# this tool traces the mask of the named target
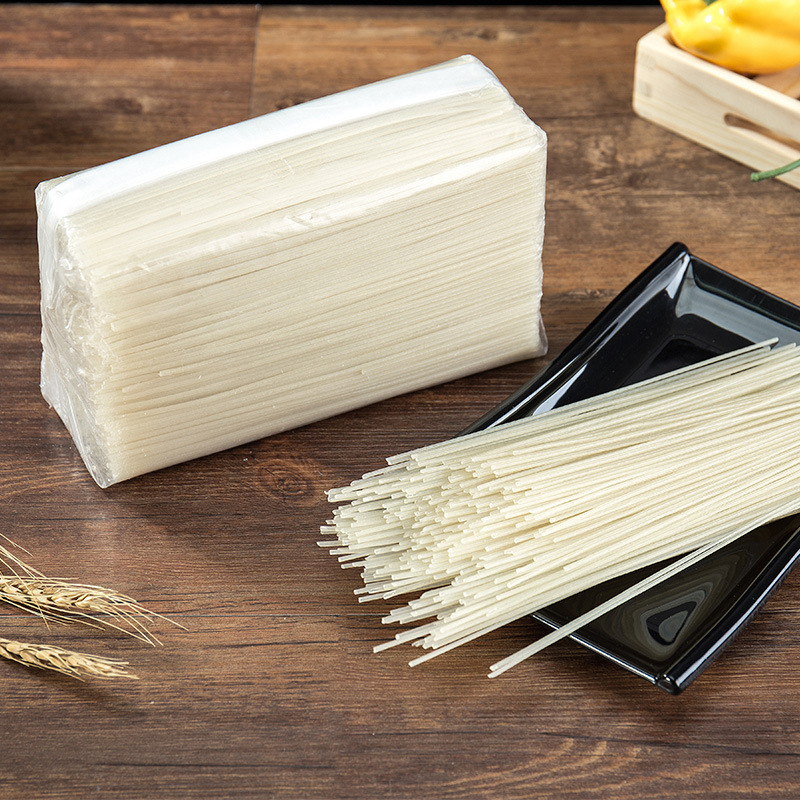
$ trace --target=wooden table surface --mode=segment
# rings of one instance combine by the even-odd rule
[[[792,576],[726,654],[682,696],[671,697],[571,643],[562,643],[495,680],[486,679],[487,666],[543,632],[526,620],[412,670],[401,647],[376,655],[371,647],[386,638],[379,607],[354,602],[356,579],[314,544],[329,510],[323,492],[380,465],[386,455],[454,435],[546,364],[642,269],[676,239],[698,255],[793,302],[800,302],[800,194],[776,182],[750,184],[747,169],[636,117],[630,108],[635,42],[663,19],[656,3],[644,8],[277,6],[0,6],[0,532],[29,550],[27,560],[47,574],[115,587],[186,626],[185,631],[157,622],[162,648],[74,626],[51,627],[10,607],[0,611],[0,636],[107,654],[131,661],[139,682],[82,682],[1,662],[0,798],[648,798],[796,798],[800,791],[800,575]],[[466,54],[483,59],[549,137],[544,317],[550,340],[548,357],[468,377],[102,490],[92,483],[61,423],[40,398],[37,253],[33,191],[39,181],[323,95]]]

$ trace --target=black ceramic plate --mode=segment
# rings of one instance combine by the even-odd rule
[[[800,342],[800,309],[693,256],[682,244],[675,244],[633,281],[544,371],[464,432],[487,428],[591,396],[775,336],[781,343]],[[712,662],[761,607],[800,557],[800,514],[756,529],[731,545],[586,626],[571,638],[671,693],[680,693]],[[650,569],[619,578],[563,601],[535,615],[555,629],[642,578]]]

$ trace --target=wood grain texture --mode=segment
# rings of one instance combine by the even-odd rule
[[[14,165],[55,167],[56,175],[115,159],[139,150],[240,120],[245,115],[249,99],[256,8],[239,6],[162,6],[158,8],[121,5],[19,6],[0,6],[0,151],[11,156]]]
[[[186,632],[157,623],[163,648],[70,627],[45,628],[38,620],[0,608],[1,634],[126,658],[142,679],[134,685],[84,684],[0,662],[4,732],[0,760],[0,798],[365,798],[565,798],[666,799],[795,798],[800,791],[800,625],[800,578],[793,576],[725,655],[683,696],[672,698],[566,642],[493,681],[485,677],[488,666],[541,632],[524,620],[412,671],[401,648],[374,656],[370,648],[388,635],[378,619],[385,608],[354,603],[355,578],[313,544],[328,512],[324,491],[379,465],[386,455],[455,434],[534,374],[548,359],[517,364],[402,397],[100,491],[90,480],[68,436],[38,393],[38,289],[33,188],[39,180],[264,112],[470,52],[487,62],[549,136],[544,316],[553,357],[644,267],[675,239],[733,273],[798,303],[800,194],[778,183],[750,184],[746,169],[633,116],[631,102],[634,43],[661,20],[660,10],[513,7],[225,6],[70,6],[0,5],[0,506],[0,530],[30,550],[28,560],[47,573],[116,587],[187,626]]]

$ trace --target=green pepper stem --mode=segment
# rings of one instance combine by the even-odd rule
[[[755,182],[773,178],[800,167],[800,159],[796,160],[783,166],[776,168],[759,172],[753,172],[750,176],[751,181]]]

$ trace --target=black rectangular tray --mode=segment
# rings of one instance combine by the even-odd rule
[[[588,327],[536,377],[470,427],[464,433],[495,426],[623,386],[753,343],[777,337],[780,343],[800,342],[800,308],[745,282],[692,255],[683,244],[675,243],[618,295]],[[758,611],[800,558],[800,514],[757,528],[729,546],[584,627],[570,638],[670,693],[678,694],[706,669]],[[609,581],[538,612],[536,618],[556,629],[663,566],[659,565]]]

